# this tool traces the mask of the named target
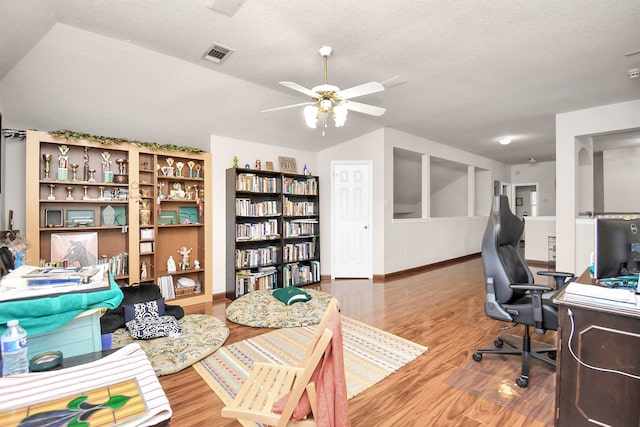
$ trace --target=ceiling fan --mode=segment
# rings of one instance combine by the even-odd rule
[[[293,82],[283,81],[279,82],[281,85],[311,97],[312,101],[263,110],[263,112],[274,111],[304,106],[304,115],[307,126],[315,129],[319,120],[323,122],[323,135],[328,118],[331,114],[337,127],[343,126],[346,120],[348,110],[380,117],[386,109],[379,107],[350,100],[357,97],[384,91],[384,86],[377,82],[368,82],[342,91],[336,86],[327,83],[327,60],[332,52],[332,47],[324,46],[318,50],[324,62],[324,83],[309,89]]]

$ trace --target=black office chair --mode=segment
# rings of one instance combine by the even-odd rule
[[[524,335],[521,340],[517,337],[506,334],[500,336],[494,341],[495,349],[479,349],[472,356],[476,362],[481,362],[483,354],[499,354],[522,355],[522,374],[516,381],[518,386],[527,388],[530,365],[532,357],[555,366],[556,347],[537,343],[532,347],[530,327],[537,333],[544,334],[546,330],[558,330],[558,311],[551,299],[557,290],[575,278],[572,273],[550,272],[541,272],[537,274],[554,277],[555,287],[538,285],[534,284],[534,278],[523,258],[519,248],[519,244],[525,223],[510,211],[508,199],[504,196],[496,196],[482,242],[482,258],[484,270],[486,291],[485,312],[488,317],[498,320],[524,325]],[[510,348],[502,348],[505,342]]]

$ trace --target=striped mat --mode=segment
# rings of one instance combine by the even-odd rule
[[[232,401],[249,373],[255,361],[291,365],[297,363],[314,334],[315,326],[279,329],[259,336],[222,347],[216,352],[193,366],[225,405]],[[342,324],[345,370],[348,399],[352,398],[378,382],[427,351],[427,347],[415,343],[352,319],[342,316]]]

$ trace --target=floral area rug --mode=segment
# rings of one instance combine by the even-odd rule
[[[149,340],[133,340],[126,328],[120,328],[113,333],[112,340],[112,348],[119,348],[133,342],[138,343],[149,359],[157,376],[175,373],[190,366],[219,349],[229,336],[229,330],[225,323],[212,316],[200,314],[186,315],[178,321],[183,331],[179,336],[158,338]]]
[[[303,289],[312,296],[308,302],[298,302],[288,305],[275,298],[272,294],[273,290],[264,289],[251,292],[233,301],[226,309],[226,318],[235,323],[248,326],[262,328],[286,328],[306,326],[319,323],[326,310],[329,303],[333,297],[331,294],[313,289]]]

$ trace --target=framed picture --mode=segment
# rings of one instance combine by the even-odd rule
[[[297,174],[297,170],[296,159],[291,157],[289,157],[279,156],[280,171],[286,173],[292,173]]]
[[[64,225],[63,220],[63,209],[45,209],[45,227],[61,227]]]
[[[161,225],[173,225],[178,224],[178,219],[177,212],[175,211],[167,211],[163,210],[161,214],[159,215],[158,220],[158,224]]]
[[[522,206],[523,204],[523,198],[519,197],[517,197],[516,200],[516,206]]]
[[[55,233],[51,234],[51,262],[59,262],[64,266],[78,266],[83,267],[97,264],[98,244],[98,236],[97,232],[78,232],[74,233]]]
[[[153,251],[153,242],[140,242],[140,252],[141,254],[145,254],[152,253]]]
[[[268,171],[272,171],[274,170],[273,166],[273,162],[271,161],[266,161],[266,170]]]
[[[143,240],[149,240],[154,238],[154,229],[152,228],[144,228],[140,229],[140,239]]]
[[[91,226],[95,226],[95,214],[94,210],[66,210],[66,227]]]
[[[198,207],[192,206],[180,206],[179,209],[180,224],[196,224],[199,222],[198,211]]]

